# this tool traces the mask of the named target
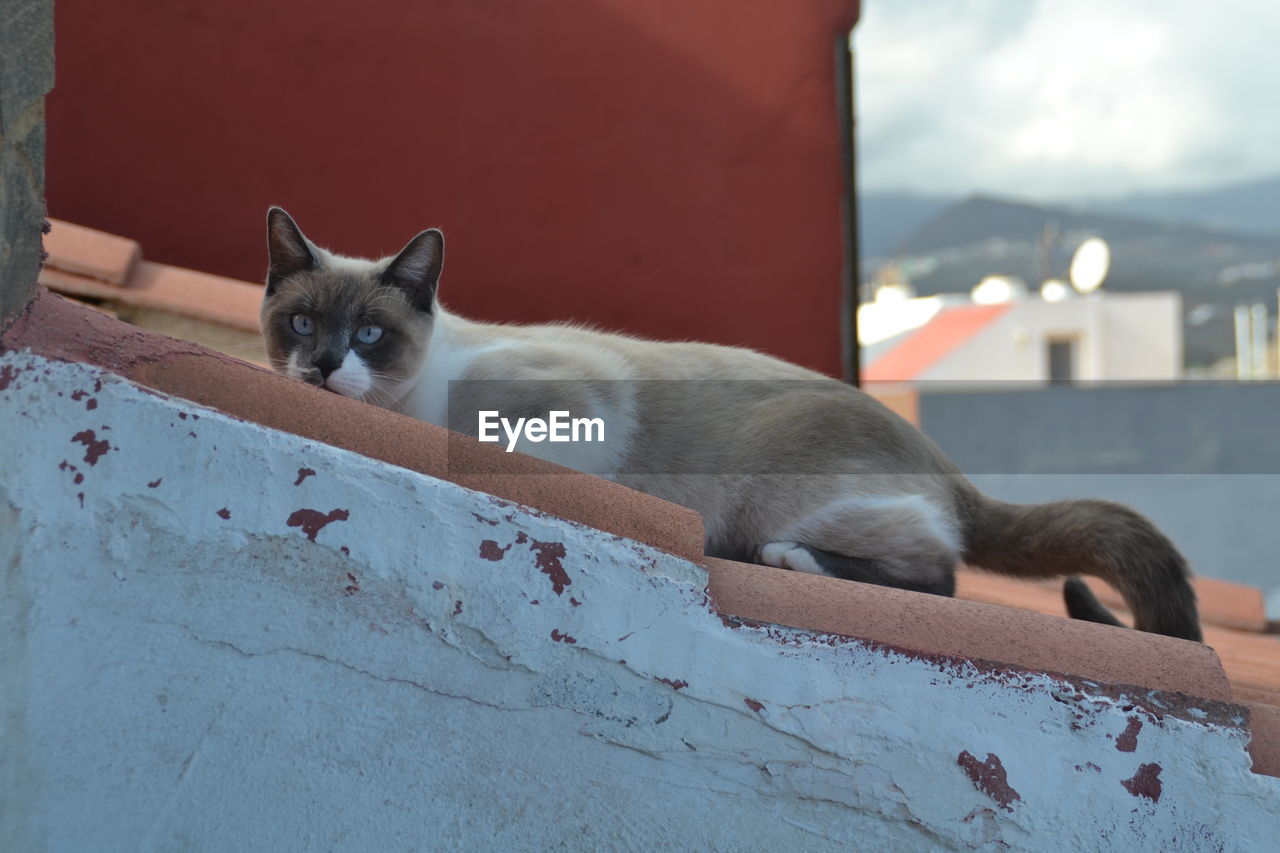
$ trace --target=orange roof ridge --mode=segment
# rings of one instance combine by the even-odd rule
[[[46,268],[117,285],[126,285],[136,265],[141,259],[141,247],[136,241],[61,220],[49,218],[51,229],[43,238],[44,248],[48,255],[45,261]]]
[[[1011,305],[1007,303],[994,305],[959,305],[944,308],[927,323],[912,332],[869,365],[862,378],[867,381],[908,381],[914,379],[955,349],[975,336],[978,332],[1008,311]]]
[[[194,344],[143,330],[42,290],[29,307],[0,339],[0,349],[28,347],[46,357],[97,364],[142,385],[218,409],[224,413],[352,451],[492,495],[551,514],[635,540],[696,562],[702,557],[703,519],[691,510],[607,481],[518,453],[508,454],[496,445],[485,445],[421,421],[334,394]]]
[[[874,640],[898,647],[962,658],[1005,663],[1027,669],[1069,675],[1098,681],[1194,695],[1226,702],[1233,701],[1231,689],[1216,653],[1203,644],[1147,633],[1089,623],[975,601],[956,599],[705,557],[711,575],[709,591],[718,611],[743,618]]]
[[[259,308],[262,297],[262,286],[221,276],[143,260],[139,244],[135,241],[58,220],[51,220],[52,228],[44,240],[49,256],[39,275],[39,282],[52,290],[74,296],[111,301],[138,307],[164,311],[255,333],[259,331]]]
[[[1239,629],[1234,608],[1224,607],[1214,591],[1240,591],[1247,600],[1252,598],[1253,588],[1209,578],[1197,577],[1193,582],[1202,603],[1201,614],[1206,644],[1216,651],[1232,688],[1233,698],[1280,706],[1280,637],[1255,630]],[[1033,583],[964,568],[957,575],[957,594],[960,598],[1028,610],[1048,615],[1066,617],[1060,582]],[[1102,584],[1098,589],[1122,619],[1128,616],[1119,595]]]

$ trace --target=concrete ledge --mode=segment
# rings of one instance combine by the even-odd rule
[[[1280,781],[1251,772],[1243,707],[913,652],[876,641],[735,619],[713,610],[704,568],[656,548],[493,499],[481,493],[148,390],[95,367],[10,350],[0,355],[0,430],[29,439],[21,453],[0,453],[0,556],[8,586],[0,605],[3,731],[0,740],[8,773],[0,781],[6,848],[172,849],[196,839],[227,849],[618,846],[802,849],[1089,849],[1266,848],[1280,832]]]

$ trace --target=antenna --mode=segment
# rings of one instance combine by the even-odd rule
[[[1069,279],[1072,285],[1078,292],[1087,294],[1097,290],[1104,281],[1109,269],[1111,254],[1109,246],[1102,238],[1095,237],[1087,239],[1078,246],[1073,255],[1069,270]]]

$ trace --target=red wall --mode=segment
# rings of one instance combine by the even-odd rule
[[[832,45],[856,20],[857,0],[415,0],[276,2],[265,0],[59,0],[55,6],[57,83],[48,103],[48,199],[50,215],[139,239],[148,258],[256,281],[265,273],[264,212],[274,202],[285,206],[314,241],[346,254],[390,254],[424,226],[443,227],[448,245],[441,297],[453,309],[478,318],[523,321],[572,318],[652,336],[750,345],[839,376],[843,184]]]

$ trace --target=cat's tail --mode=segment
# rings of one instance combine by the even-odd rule
[[[1053,577],[1086,574],[1102,578],[1122,593],[1138,629],[1198,641],[1202,640],[1190,570],[1175,546],[1144,516],[1120,504],[1095,499],[1023,505],[1009,504],[972,493],[964,514],[965,563],[996,572],[1024,577]],[[1064,588],[1068,611],[1074,618],[1114,625],[1120,624],[1079,579],[1073,579]]]

